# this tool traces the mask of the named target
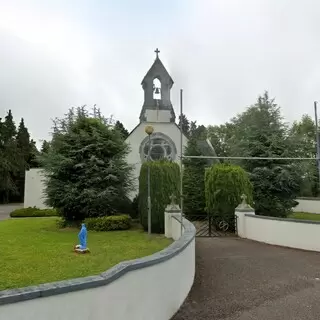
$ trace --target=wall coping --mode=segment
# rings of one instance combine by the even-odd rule
[[[274,220],[286,222],[304,223],[307,224],[320,224],[320,221],[314,221],[310,220],[298,219],[285,218],[275,217],[265,216],[249,214],[245,214],[245,216],[252,218],[264,219],[269,220]]]
[[[171,245],[164,249],[151,255],[136,259],[121,262],[108,270],[98,275],[72,279],[21,288],[0,291],[0,306],[5,304],[14,303],[39,298],[72,292],[106,285],[114,281],[129,272],[132,271],[148,267],[164,262],[174,257],[184,250],[192,241],[195,237],[196,231],[194,225],[183,217],[182,223],[184,228],[184,233],[178,240],[174,241]],[[172,215],[177,221],[181,223],[181,215]]]
[[[316,201],[320,201],[320,197],[298,197],[296,198],[297,202],[299,200],[307,200]]]

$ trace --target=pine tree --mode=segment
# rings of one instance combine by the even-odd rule
[[[295,148],[290,138],[288,126],[284,122],[280,113],[280,107],[269,96],[266,91],[264,95],[259,97],[257,103],[232,120],[235,132],[233,137],[232,156],[253,157],[266,157],[274,159],[263,160],[241,160],[240,165],[249,172],[251,181],[254,187],[254,198],[256,213],[262,215],[281,216],[285,216],[291,212],[292,208],[295,204],[295,199],[299,193],[301,180],[296,164],[291,161],[276,158],[282,158],[294,156]]]
[[[15,195],[18,193],[18,189],[15,183],[15,177],[18,175],[21,168],[19,158],[17,144],[15,139],[16,131],[15,123],[14,123],[11,110],[10,109],[7,115],[6,114],[5,120],[1,123],[0,130],[0,139],[1,143],[0,158],[0,195],[3,203],[8,203],[11,195]]]
[[[183,179],[184,210],[187,215],[205,215],[205,184],[204,180],[205,174],[205,169],[209,162],[205,159],[201,159],[187,158],[184,160]],[[184,156],[200,156],[202,155],[201,151],[198,147],[197,143],[197,139],[190,139],[184,152]]]
[[[125,140],[129,135],[129,132],[128,131],[120,121],[116,121],[114,128],[119,131],[122,135]]]
[[[179,128],[182,127],[182,131],[185,136],[188,137],[190,132],[190,123],[185,114],[182,114],[182,117],[180,114],[179,119]]]
[[[42,153],[40,154],[44,154],[49,152],[50,148],[50,142],[49,142],[45,140],[43,140],[43,141],[40,152]]]
[[[81,220],[86,217],[93,216],[103,216],[115,213],[118,204],[127,196],[131,189],[131,168],[126,162],[126,156],[129,150],[123,138],[118,130],[114,130],[112,126],[105,124],[104,118],[90,116],[88,112],[81,108],[76,110],[74,119],[68,119],[68,115],[64,118],[56,121],[53,137],[48,153],[42,154],[42,163],[46,177],[46,186],[47,204],[57,209],[66,220]]]
[[[30,136],[28,130],[25,126],[23,117],[21,119],[16,137],[17,143],[17,147],[19,151],[20,156],[22,157],[23,170],[24,172],[26,168],[27,170],[27,165],[30,152]]]

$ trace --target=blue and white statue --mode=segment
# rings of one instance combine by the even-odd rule
[[[80,244],[75,246],[75,251],[81,253],[85,253],[89,252],[89,249],[87,247],[87,231],[86,227],[84,223],[82,223],[81,229],[78,235],[79,240]]]

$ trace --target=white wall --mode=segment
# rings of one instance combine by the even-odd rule
[[[237,234],[241,237],[269,244],[314,251],[320,251],[320,222],[311,222],[302,220],[298,220],[282,218],[264,217],[248,214],[244,214],[242,222],[240,222],[241,228],[241,232]]]
[[[176,124],[172,123],[164,123],[156,122],[152,123],[148,122],[149,123],[141,123],[129,136],[126,141],[130,145],[131,151],[128,155],[127,159],[128,163],[135,166],[133,174],[135,179],[135,189],[132,193],[131,198],[132,198],[137,194],[138,190],[138,180],[140,173],[141,163],[141,159],[139,151],[140,146],[142,141],[146,138],[145,127],[149,125],[153,126],[155,132],[160,132],[166,135],[172,139],[175,144],[177,152],[176,162],[179,162],[180,148],[180,131]],[[183,149],[187,144],[187,140],[183,135]]]
[[[13,320],[68,320],[72,319],[83,320],[128,320],[168,320],[176,313],[187,296],[193,283],[195,271],[195,240],[193,234],[192,240],[180,253],[167,260],[151,266],[129,272],[107,285],[96,288],[25,301],[0,306],[0,319]],[[175,225],[172,232],[180,232],[180,228],[175,227],[179,222],[173,218],[171,222]],[[186,233],[177,241],[184,240]],[[173,248],[178,242],[172,244]]]
[[[302,199],[304,198],[299,198],[295,200],[299,202],[299,203],[295,208],[294,206],[293,211],[296,212],[303,212],[320,214],[320,198],[309,198]]]
[[[41,209],[46,208],[48,207],[44,204],[44,193],[43,195],[44,185],[43,180],[44,178],[42,174],[42,169],[38,169],[34,168],[27,171],[26,170],[25,183],[24,208],[25,207],[33,207],[35,206]]]

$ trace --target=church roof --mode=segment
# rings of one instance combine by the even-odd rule
[[[149,78],[154,78],[159,77],[160,79],[165,76],[165,77],[169,78],[169,79],[172,85],[174,82],[170,75],[164,66],[158,55],[157,56],[154,62],[146,74],[141,83],[142,84]]]
[[[209,139],[205,139],[207,140],[197,140],[197,146],[202,156],[215,157],[217,156],[216,152]],[[207,159],[208,164],[211,165],[214,163],[220,162],[220,160],[218,159],[209,159],[211,158]]]

